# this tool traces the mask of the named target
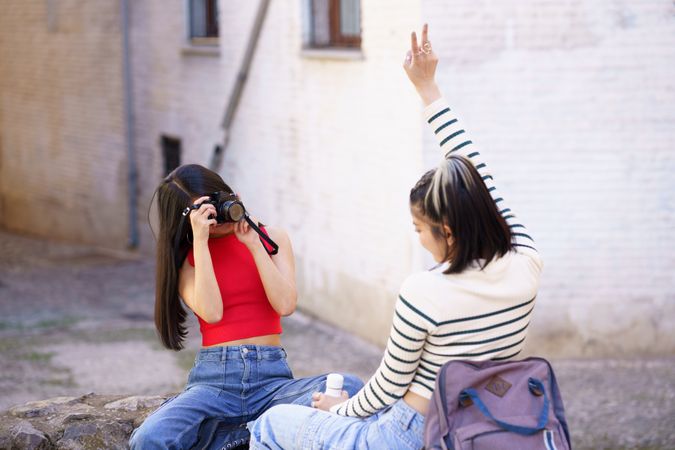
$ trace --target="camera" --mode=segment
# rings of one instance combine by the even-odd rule
[[[187,207],[182,211],[182,217],[180,221],[179,227],[174,239],[174,249],[176,256],[176,264],[178,268],[182,262],[178,255],[181,243],[182,232],[186,218],[192,210],[198,209],[203,204],[213,204],[217,212],[216,220],[219,224],[230,222],[234,223],[245,220],[254,231],[259,235],[260,239],[269,255],[277,255],[279,247],[267,234],[267,232],[261,229],[262,225],[261,223],[256,224],[247,213],[242,202],[235,193],[218,191],[208,195],[209,199],[199,204],[195,204]]]
[[[189,209],[198,209],[203,204],[212,204],[216,208],[217,214],[215,218],[217,223],[234,222],[239,222],[245,215],[245,209],[243,204],[239,199],[237,194],[219,191],[209,194],[209,199],[197,205],[192,205]]]

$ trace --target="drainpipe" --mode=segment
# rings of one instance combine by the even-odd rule
[[[217,172],[219,171],[224,153],[229,141],[230,130],[248,75],[252,61],[265,19],[270,0],[261,0],[259,4],[254,23],[250,33],[245,53],[236,80],[229,98],[226,110],[221,125],[224,131],[223,143],[222,146],[216,146],[211,163],[211,169]]]
[[[123,66],[124,88],[124,116],[126,129],[125,138],[127,151],[128,169],[127,182],[128,180],[128,206],[129,210],[128,235],[128,248],[134,249],[138,247],[139,241],[137,221],[137,209],[138,177],[134,141],[134,127],[132,84],[130,50],[130,36],[129,15],[130,9],[129,0],[121,0],[121,14],[123,46]]]

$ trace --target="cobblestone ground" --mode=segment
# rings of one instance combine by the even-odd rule
[[[181,390],[199,344],[196,320],[192,319],[186,351],[177,352],[163,350],[158,343],[152,323],[154,266],[149,259],[132,255],[109,253],[87,247],[41,241],[0,231],[0,411],[15,404],[62,395],[75,395],[91,392],[103,394],[161,394]],[[655,359],[587,360],[554,360],[576,449],[675,449],[675,358]],[[298,312],[284,321],[284,341],[295,376],[302,376],[334,371],[351,372],[366,380],[379,364],[381,349]]]

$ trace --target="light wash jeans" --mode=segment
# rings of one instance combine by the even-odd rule
[[[242,345],[201,349],[196,356],[194,365],[189,374],[187,384],[182,392],[168,399],[145,420],[143,424],[132,433],[129,444],[132,449],[219,449],[228,448],[247,443],[249,436],[246,423],[256,419],[259,415],[272,406],[285,403],[292,403],[300,405],[310,405],[312,392],[325,390],[326,375],[299,379],[294,379],[286,360],[286,353],[284,348],[273,346]],[[353,395],[364,385],[356,376],[345,375],[344,389]]]
[[[418,450],[423,447],[424,417],[408,405],[403,400],[399,400],[391,406],[365,419],[346,417],[308,407],[296,405],[281,405],[273,407],[248,426],[251,432],[250,449],[280,449],[289,450],[293,449],[312,450],[327,449],[336,450],[359,449],[394,450],[405,449]]]

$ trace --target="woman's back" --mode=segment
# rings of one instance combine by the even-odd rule
[[[430,398],[434,385],[432,379],[441,365],[452,359],[505,359],[515,356],[522,350],[537,292],[540,267],[536,260],[525,254],[513,251],[493,261],[483,268],[475,264],[458,274],[443,274],[444,265],[434,270],[411,275],[404,283],[400,291],[389,350],[395,358],[405,359],[416,353],[411,350],[419,349],[419,365],[409,390],[426,398]]]

